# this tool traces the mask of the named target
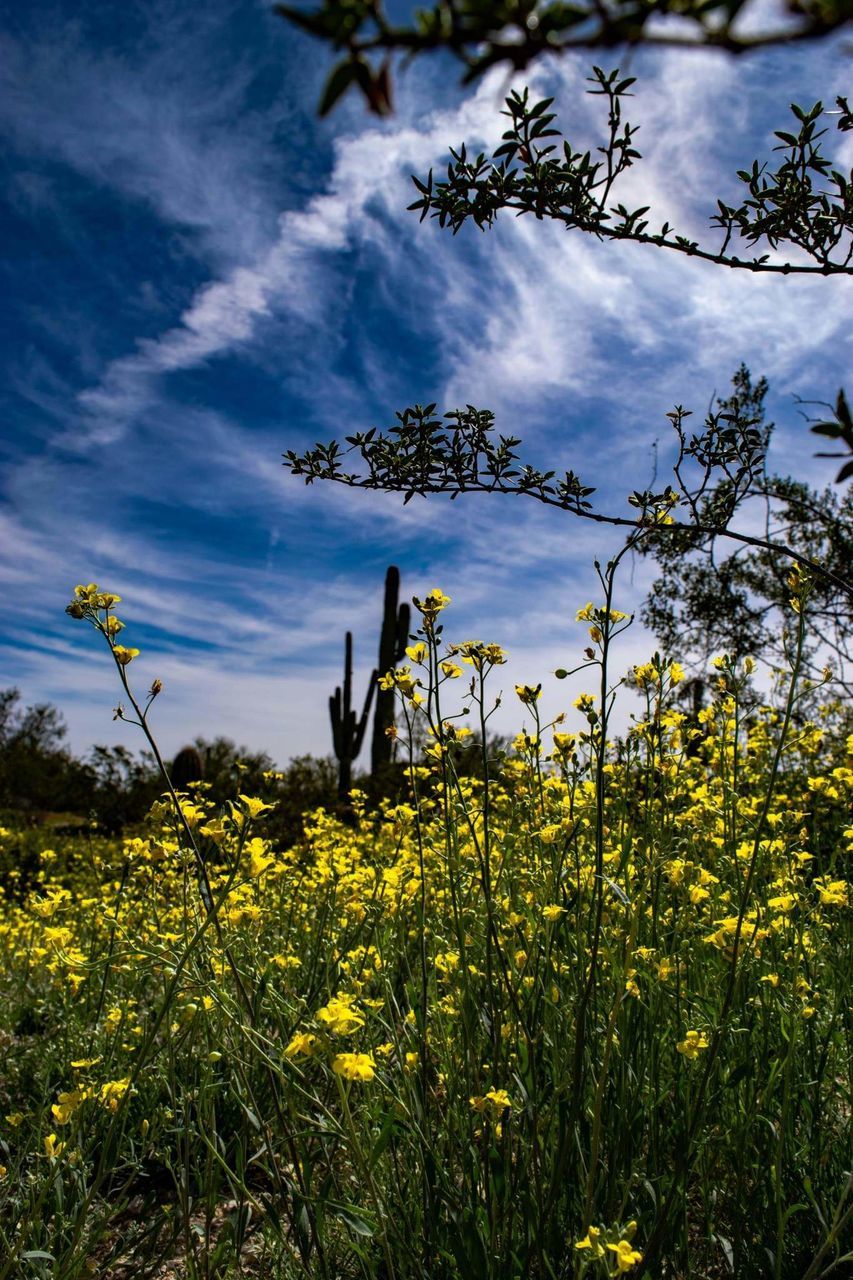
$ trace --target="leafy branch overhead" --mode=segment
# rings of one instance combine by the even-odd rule
[[[504,112],[511,124],[489,160],[482,152],[470,159],[466,145],[452,151],[446,181],[435,182],[432,170],[425,180],[412,178],[421,196],[410,207],[456,233],[469,219],[482,230],[492,225],[501,209],[552,219],[602,239],[627,240],[669,249],[726,266],[755,272],[853,274],[853,170],[843,174],[820,150],[826,131],[818,126],[824,110],[820,101],[807,110],[793,103],[794,131],[777,130],[781,160],[777,167],[757,161],[737,174],[745,190],[739,206],[719,200],[710,222],[723,235],[719,247],[705,247],[675,232],[667,221],[653,231],[647,205],[631,210],[613,197],[618,180],[641,156],[635,145],[636,128],[623,117],[623,102],[635,81],[595,67],[590,93],[607,99],[608,136],[595,151],[576,149],[553,124],[557,116],[549,110],[553,98],[531,103],[528,90],[509,94]],[[777,261],[767,251],[756,257],[733,252],[740,243],[750,255],[759,246],[774,252],[783,247],[800,255],[796,261]],[[839,97],[834,115],[841,132],[853,128],[853,117],[846,99]]]
[[[835,408],[835,419],[818,422],[810,428],[813,433],[843,444],[847,452],[818,453],[814,456],[825,458],[847,458],[836,477],[836,483],[842,483],[853,476],[853,417],[843,390],[839,390]]]
[[[744,501],[762,491],[767,438],[758,416],[735,400],[708,413],[701,431],[689,430],[690,411],[678,405],[668,416],[677,440],[676,489],[669,485],[659,492],[637,490],[626,498],[633,513],[620,515],[596,509],[590,500],[596,491],[573,471],[540,470],[522,461],[517,451],[519,438],[496,434],[493,412],[469,406],[437,416],[435,404],[408,408],[396,414],[396,424],[383,433],[375,428],[346,437],[346,447],[333,440],[300,454],[287,450],[284,465],[308,484],[325,479],[356,488],[403,493],[405,502],[435,492],[455,498],[466,492],[499,493],[526,496],[600,524],[630,529],[641,538],[665,528],[669,534],[711,535],[781,555],[830,580],[843,593],[853,596],[853,583],[846,569],[832,570],[784,543],[732,529],[731,520]],[[687,518],[678,521],[673,514],[679,507]],[[358,464],[349,470],[351,458]]]
[[[665,653],[679,652],[689,669],[704,675],[714,652],[725,651],[740,660],[750,654],[778,664],[787,660],[785,620],[790,601],[790,564],[776,554],[735,543],[719,546],[715,535],[668,528],[655,529],[637,548],[655,563],[659,571],[640,613]],[[734,375],[731,395],[717,404],[722,412],[753,420],[761,457],[750,478],[750,497],[755,500],[753,526],[759,515],[768,535],[814,560],[838,577],[849,576],[853,555],[853,490],[816,490],[797,479],[764,473],[764,461],[774,425],[764,421],[764,403],[768,388],[765,378],[754,383],[743,365]],[[853,649],[851,643],[853,597],[844,598],[830,575],[812,578],[808,606],[818,644],[809,644],[806,662],[812,676],[819,680],[828,655],[835,664],[834,677],[848,694],[853,693]],[[712,524],[739,501],[730,479],[722,475],[701,494],[694,490],[691,501],[699,524]],[[675,478],[683,466],[683,423],[673,421],[679,436]]]
[[[769,16],[760,0],[572,0],[437,0],[433,7],[414,10],[408,25],[390,18],[381,0],[323,0],[313,8],[275,5],[280,16],[346,55],[332,70],[321,100],[321,111],[327,112],[350,86],[359,87],[371,111],[382,114],[392,109],[391,60],[396,54],[408,60],[439,49],[451,52],[464,65],[463,83],[472,83],[493,66],[503,63],[518,72],[543,57],[575,49],[608,49],[641,44],[686,49],[715,49],[737,54],[824,37],[849,25],[853,19],[849,0],[776,0],[777,13]]]

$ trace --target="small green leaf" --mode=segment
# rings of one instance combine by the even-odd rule
[[[321,116],[327,115],[351,85],[360,79],[360,63],[349,58],[335,67],[330,74],[323,89],[317,113]]]

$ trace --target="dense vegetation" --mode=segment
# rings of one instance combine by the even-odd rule
[[[597,687],[552,725],[538,722],[539,685],[516,687],[524,728],[502,760],[483,760],[479,778],[458,773],[455,762],[473,727],[485,741],[505,656],[498,644],[444,642],[442,592],[417,600],[421,629],[384,683],[398,693],[397,758],[407,763],[408,794],[370,811],[358,791],[344,819],[318,808],[292,845],[270,839],[272,777],[218,805],[204,782],[156,802],[143,828],[121,839],[83,835],[43,841],[32,885],[8,871],[0,918],[2,1083],[0,1142],[0,1278],[146,1275],[407,1278],[765,1276],[789,1280],[841,1274],[851,1239],[851,928],[848,877],[853,739],[841,709],[800,673],[808,621],[810,582],[796,570],[789,577],[790,664],[768,702],[751,689],[751,661],[717,656],[712,700],[693,717],[673,701],[685,674],[677,661],[655,655],[630,675],[643,709],[623,740],[608,732],[619,636],[627,624],[604,578],[604,603],[579,609],[580,640]],[[93,585],[78,588],[72,612],[95,623],[129,696],[135,651],[118,642],[114,598]],[[146,701],[132,703],[145,730],[155,685]]]
[[[94,746],[84,759],[72,752],[66,744],[67,729],[61,711],[48,703],[24,707],[18,689],[0,690],[0,823],[19,831],[18,852],[42,838],[37,829],[44,828],[60,835],[91,829],[92,833],[118,835],[140,823],[162,791],[162,776],[151,751],[134,752],[125,746]],[[320,805],[337,806],[337,769],[332,759],[298,755],[280,770],[268,753],[237,746],[224,735],[208,740],[199,735],[188,750],[197,757],[208,800],[221,805],[239,789],[254,791],[262,787],[276,808],[268,833],[281,843],[290,844],[302,833],[302,814]]]

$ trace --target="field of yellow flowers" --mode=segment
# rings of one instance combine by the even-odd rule
[[[398,759],[405,765],[402,798],[371,810],[357,791],[347,821],[320,811],[307,816],[303,841],[283,850],[265,839],[266,799],[242,794],[217,812],[200,784],[184,795],[165,790],[143,830],[118,842],[80,835],[42,847],[32,867],[15,862],[16,832],[0,832],[3,894],[0,900],[0,1279],[163,1276],[344,1280],[574,1280],[621,1276],[807,1280],[852,1274],[853,1198],[851,1103],[853,938],[848,885],[853,738],[842,712],[802,680],[798,667],[808,610],[795,585],[791,668],[768,704],[753,694],[749,668],[718,658],[713,700],[694,717],[676,708],[681,667],[657,656],[631,672],[638,715],[627,735],[609,733],[615,641],[628,620],[607,602],[578,613],[594,691],[552,725],[539,723],[539,686],[517,686],[521,731],[506,758],[484,761],[480,777],[457,774],[457,744],[486,735],[506,656],[497,644],[444,641],[446,596],[436,590],[417,603],[421,625],[402,666],[382,678],[399,692]],[[93,585],[78,588],[69,613],[94,624],[145,734],[157,684],[138,702],[129,681],[136,650],[118,643],[117,599]]]

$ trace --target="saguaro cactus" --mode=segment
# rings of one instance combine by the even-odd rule
[[[384,675],[404,656],[410,625],[410,609],[408,604],[398,605],[400,578],[399,568],[391,565],[386,572],[383,620],[380,636],[378,663],[379,674]],[[377,691],[371,754],[371,771],[374,779],[378,778],[390,764],[392,744],[387,732],[394,720],[394,689]]]
[[[378,673],[375,669],[371,676],[361,716],[357,717],[352,707],[352,658],[353,642],[351,632],[347,632],[345,642],[345,662],[343,692],[339,685],[329,700],[330,715],[332,727],[334,751],[339,763],[339,775],[338,792],[341,799],[346,800],[350,792],[352,783],[352,765],[361,750],[375,690],[377,686]]]
[[[171,769],[171,781],[176,791],[186,791],[190,784],[197,781],[203,780],[205,771],[203,761],[197,748],[193,746],[186,746],[179,751],[174,760]]]

